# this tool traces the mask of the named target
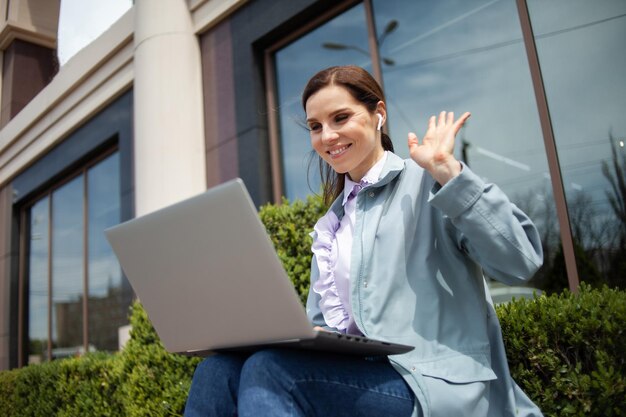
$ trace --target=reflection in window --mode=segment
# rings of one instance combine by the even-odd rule
[[[577,249],[577,266],[582,280],[626,287],[626,263],[622,260],[626,247],[626,199],[623,184],[626,161],[626,117],[626,50],[623,43],[626,38],[626,3],[622,0],[606,0],[598,3],[581,0],[566,0],[545,1],[527,0],[534,32],[562,173],[572,231]],[[561,280],[567,279],[561,272]]]
[[[84,285],[83,278],[84,274],[83,267],[83,177],[79,176],[60,188],[52,194],[52,327],[53,357],[62,356],[65,348],[71,348],[75,349],[83,344],[83,296]]]
[[[411,130],[420,137],[425,133],[428,117],[443,110],[452,111],[459,115],[466,111],[472,112],[472,117],[457,137],[457,157],[465,161],[479,176],[500,186],[514,202],[530,215],[540,229],[545,255],[551,259],[557,258],[560,239],[545,150],[516,6],[514,1],[490,0],[449,0],[434,2],[422,0],[373,0],[374,17],[388,110],[388,127],[397,154],[408,158],[407,135]],[[308,77],[318,70],[333,64],[357,64],[371,70],[366,44],[367,38],[364,10],[359,5],[276,53],[276,61],[283,160],[283,175],[287,197],[292,199],[309,193],[305,180],[306,155],[310,147],[307,136],[293,119],[302,116],[299,95]],[[539,273],[531,285],[543,287],[546,273]],[[318,178],[317,172],[313,171],[310,178]]]
[[[305,127],[304,120],[305,119],[300,100],[302,91],[309,78],[321,69],[334,65],[357,64],[371,71],[371,62],[369,58],[368,43],[364,6],[358,5],[333,19],[322,26],[277,52],[275,56],[277,80],[277,95],[279,104],[281,148],[283,167],[283,178],[285,194],[289,199],[304,198],[310,191],[307,182],[307,171],[311,148],[308,132]],[[317,164],[312,163],[309,177],[312,190],[318,193],[320,185]]]
[[[48,282],[49,234],[49,198],[45,197],[36,203],[30,210],[29,239],[29,270],[28,311],[28,338],[29,342],[28,349],[28,363],[38,363],[43,359],[47,358],[48,334],[48,303],[49,287]]]
[[[121,210],[120,191],[120,159],[117,151],[95,165],[86,168],[68,182],[53,190],[26,210],[30,227],[30,240],[28,266],[28,311],[29,363],[39,362],[48,358],[58,358],[82,353],[86,349],[112,351],[118,349],[118,328],[127,324],[128,308],[132,300],[132,292],[103,234],[104,229],[119,223]],[[85,319],[87,323],[87,347],[84,342]],[[85,283],[89,294],[85,300]],[[52,349],[48,352],[49,341]],[[49,294],[52,301],[49,305]]]
[[[116,153],[88,171],[88,211],[88,247],[89,315],[88,320],[90,344],[94,346],[99,350],[116,350],[118,346],[118,328],[127,323],[128,306],[131,300],[132,292],[122,274],[121,269],[104,235],[104,229],[120,223],[120,184],[118,175],[120,168],[119,154]]]
[[[443,110],[454,111],[457,116],[469,110],[473,115],[457,137],[456,146],[457,157],[465,161],[475,172],[486,180],[497,184],[519,206],[531,216],[542,234],[544,249],[547,254],[557,250],[559,242],[554,202],[551,192],[550,179],[525,49],[515,2],[494,0],[438,1],[374,0],[375,22],[397,21],[397,28],[380,45],[380,54],[393,60],[394,65],[383,66],[383,76],[389,111],[390,131],[397,153],[408,158],[406,142],[407,132],[414,131],[420,138],[426,130],[428,118]],[[540,285],[541,275],[535,278],[534,285]],[[378,27],[379,36],[384,28]]]

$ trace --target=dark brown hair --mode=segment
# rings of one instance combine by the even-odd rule
[[[385,102],[384,94],[379,84],[366,70],[357,66],[334,66],[323,70],[314,75],[307,83],[302,94],[302,106],[306,113],[306,103],[311,96],[323,88],[331,85],[342,86],[359,102],[365,106],[370,112],[374,112],[379,101]],[[323,199],[326,204],[332,203],[343,190],[345,181],[345,174],[339,174],[318,155],[319,170],[321,178]],[[393,143],[387,134],[381,131],[381,140],[383,149],[393,152]]]

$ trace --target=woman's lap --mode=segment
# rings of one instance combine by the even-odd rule
[[[268,349],[248,356],[237,354],[220,354],[208,358],[199,365],[195,375],[185,413],[187,417],[197,416],[238,415],[242,417],[250,415],[295,416],[374,416],[387,415],[410,416],[413,409],[413,395],[406,383],[385,358],[374,359],[303,351]]]

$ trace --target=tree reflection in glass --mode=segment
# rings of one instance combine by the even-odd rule
[[[78,353],[83,344],[83,318],[84,270],[83,256],[84,246],[83,203],[84,205],[83,175],[80,175],[53,192],[52,197],[52,339],[53,348],[52,353],[53,358],[65,356]]]
[[[542,235],[544,249],[556,248],[560,242],[554,207],[547,162],[517,10],[513,1],[447,0],[438,2],[394,0],[373,0],[375,19],[378,23],[397,19],[399,25],[392,36],[387,37],[380,52],[395,61],[395,66],[383,66],[383,75],[390,116],[390,131],[397,152],[407,157],[407,133],[412,130],[419,136],[425,132],[428,118],[444,110],[460,113],[472,111],[472,117],[457,137],[456,150],[458,158],[464,160],[477,174],[501,187],[514,202],[531,215]],[[532,285],[537,285],[542,276],[540,272]]]
[[[89,342],[95,349],[112,351],[118,349],[118,328],[127,323],[128,306],[132,297],[132,291],[124,278],[119,265],[104,235],[104,229],[120,223],[120,202],[119,153],[115,153],[89,170],[87,175],[88,187],[88,231],[89,251],[88,255],[89,275],[89,314],[88,318]]]
[[[29,212],[29,263],[28,268],[29,272],[28,299],[28,338],[29,342],[27,363],[38,363],[47,359],[48,336],[48,303],[49,287],[48,283],[49,227],[49,198],[45,197],[32,206]]]
[[[528,8],[533,27],[563,179],[573,237],[575,241],[577,266],[581,280],[596,284],[606,284],[626,288],[626,266],[623,255],[625,247],[626,225],[624,217],[624,172],[626,153],[623,143],[626,133],[626,51],[623,44],[626,37],[626,3],[622,0],[604,0],[598,3],[581,0],[558,0],[550,1],[528,0]],[[559,264],[554,264],[554,275],[564,280],[564,272]]]

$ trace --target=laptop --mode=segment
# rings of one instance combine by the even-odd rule
[[[350,335],[314,330],[306,315],[304,308],[276,253],[242,180],[235,179],[178,203],[113,227],[104,231],[124,272],[141,302],[164,346],[169,352],[202,357],[216,351],[252,351],[268,347],[306,349],[367,356],[398,354],[410,351],[414,347]]]

